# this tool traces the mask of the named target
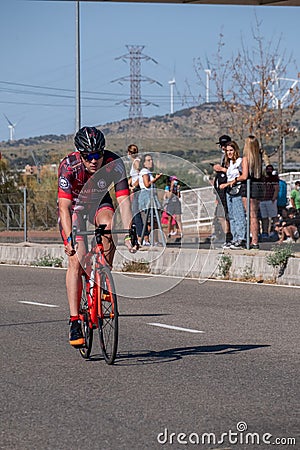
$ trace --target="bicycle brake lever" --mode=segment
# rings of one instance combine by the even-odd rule
[[[77,234],[77,226],[75,225],[74,224],[72,228],[71,239],[71,244],[73,249],[75,250],[75,246]]]
[[[130,230],[129,229],[129,234],[131,241],[132,248],[133,247],[138,247],[138,241],[137,236],[136,227],[133,223]]]

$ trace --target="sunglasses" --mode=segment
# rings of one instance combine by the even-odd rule
[[[86,161],[91,162],[93,159],[98,160],[103,156],[103,152],[95,152],[93,153],[81,153],[82,158]]]

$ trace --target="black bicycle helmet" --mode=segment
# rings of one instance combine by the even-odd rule
[[[105,147],[105,137],[101,131],[94,127],[82,127],[76,134],[74,140],[75,145],[78,151],[84,153],[89,153],[99,151],[103,151]]]

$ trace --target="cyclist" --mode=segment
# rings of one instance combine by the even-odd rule
[[[102,132],[94,127],[83,127],[76,134],[74,140],[76,150],[66,156],[60,163],[58,174],[58,201],[59,227],[65,248],[65,252],[68,256],[68,267],[66,277],[67,294],[70,311],[70,330],[69,341],[71,345],[77,348],[85,344],[78,313],[82,287],[82,271],[81,262],[86,252],[83,237],[77,237],[75,244],[72,239],[72,226],[76,225],[79,230],[83,230],[87,219],[96,226],[100,224],[107,224],[107,229],[111,229],[114,212],[113,201],[107,189],[113,184],[124,228],[130,229],[132,221],[131,207],[128,184],[125,168],[122,159],[114,153],[105,149],[105,138]],[[105,255],[108,262],[112,267],[115,248],[111,235],[104,235],[103,240]],[[138,249],[132,246],[129,236],[125,236],[125,244],[131,253]]]

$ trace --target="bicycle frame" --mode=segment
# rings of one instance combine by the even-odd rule
[[[86,293],[88,305],[89,323],[90,328],[98,328],[98,310],[100,316],[101,312],[99,309],[99,302],[100,294],[99,290],[100,280],[98,269],[103,265],[104,258],[102,253],[103,251],[103,246],[99,249],[98,244],[94,247],[86,254],[85,259],[84,275],[86,280]],[[93,257],[94,259],[93,265],[91,264]],[[94,278],[91,281],[91,276]]]
[[[86,293],[88,304],[89,324],[90,328],[98,328],[98,317],[103,317],[100,299],[100,280],[99,269],[105,266],[109,268],[109,265],[106,260],[104,254],[104,248],[102,240],[102,236],[105,234],[111,234],[111,230],[105,230],[106,225],[101,225],[93,231],[83,231],[77,232],[76,227],[73,227],[73,235],[76,239],[76,235],[85,237],[95,235],[95,241],[91,248],[84,257],[84,274],[86,281]]]
[[[76,236],[81,236],[85,237],[95,235],[95,240],[91,248],[84,257],[84,274],[86,281],[86,294],[88,303],[89,323],[90,328],[98,328],[98,317],[103,320],[103,314],[102,305],[100,299],[101,295],[100,278],[100,274],[101,268],[106,267],[110,269],[110,267],[105,258],[102,237],[109,234],[129,234],[133,245],[136,245],[137,239],[135,227],[134,225],[130,230],[119,229],[121,230],[105,230],[106,226],[105,224],[101,224],[93,231],[81,231],[77,232],[77,228],[73,226],[73,241],[76,242]],[[87,249],[89,244],[86,241]],[[111,314],[115,314],[113,310]],[[92,280],[92,273],[94,278]]]
[[[76,241],[76,236],[84,236],[87,252],[83,260],[83,266],[84,272],[82,276],[83,285],[79,309],[79,314],[81,321],[83,334],[85,339],[85,345],[79,349],[81,356],[86,359],[90,357],[93,341],[93,329],[97,327],[99,336],[101,350],[106,363],[113,364],[117,354],[118,338],[118,314],[117,297],[114,286],[114,282],[109,265],[105,258],[104,249],[102,238],[105,234],[109,235],[113,234],[124,233],[129,234],[132,245],[136,245],[137,239],[134,226],[131,230],[105,230],[106,225],[100,225],[93,231],[81,231],[77,233],[77,228],[73,226],[72,239],[73,248]],[[91,250],[88,249],[87,235],[95,235],[91,245]]]

